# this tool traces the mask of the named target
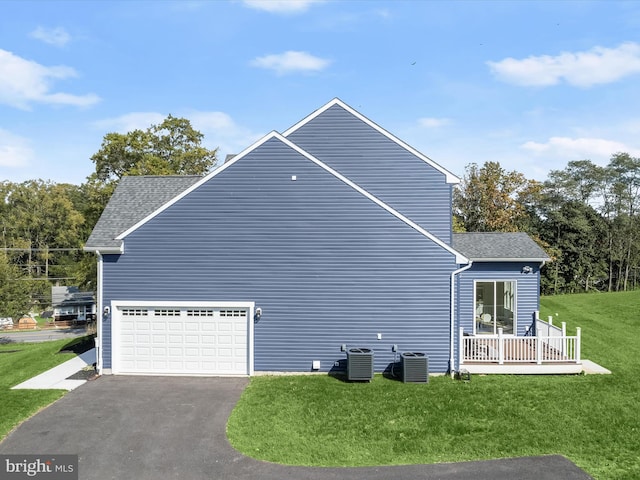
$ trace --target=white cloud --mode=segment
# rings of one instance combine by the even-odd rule
[[[59,27],[51,29],[47,29],[40,26],[30,33],[31,37],[42,41],[48,44],[56,46],[61,47],[67,44],[71,39],[71,37],[67,31],[63,28]]]
[[[246,127],[239,125],[227,114],[223,112],[188,112],[183,116],[190,119],[194,128],[198,130],[205,135],[205,142],[208,148],[219,148],[219,153],[218,157],[220,161],[224,161],[224,157],[228,154],[236,154],[243,150],[249,146],[264,135],[264,133],[255,132]]]
[[[452,124],[450,119],[446,118],[442,118],[424,117],[426,118],[421,118],[417,121],[421,127],[430,128],[437,128]]]
[[[563,81],[571,85],[582,87],[588,87],[599,84],[611,83],[630,75],[640,73],[640,43],[626,42],[615,48],[606,48],[597,46],[590,50],[576,53],[564,52],[556,56],[532,56],[520,60],[512,58],[507,58],[498,62],[487,62],[493,73],[500,79],[505,82],[523,86],[546,86],[555,85]]]
[[[28,140],[3,129],[0,129],[0,166],[5,167],[13,167],[11,168],[22,167],[28,165],[34,156],[33,152],[29,144]]]
[[[597,138],[580,138],[558,137],[552,137],[545,143],[541,143],[530,141],[521,145],[521,148],[538,155],[553,155],[567,160],[588,159],[594,160],[610,158],[612,154],[619,152],[626,152],[632,155],[640,155],[640,148],[635,148],[621,142]]]
[[[321,3],[322,0],[243,0],[243,3],[247,6],[254,9],[266,11],[272,13],[283,13],[285,14],[300,13],[307,11],[313,3]]]
[[[320,71],[328,67],[331,61],[314,56],[306,52],[296,51],[288,51],[281,54],[268,55],[254,59],[251,63],[252,66],[273,70],[280,75],[291,73],[300,72],[304,73]]]
[[[51,91],[51,84],[53,80],[64,79],[77,76],[75,70],[69,67],[63,66],[48,67],[19,57],[8,51],[0,49],[0,103],[23,109],[28,109],[30,104],[34,102],[62,105],[71,105],[83,107],[93,105],[100,100],[96,94],[76,95],[61,92],[55,93]]]

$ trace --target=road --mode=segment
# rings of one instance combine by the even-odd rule
[[[9,343],[41,342],[69,338],[73,338],[85,335],[87,331],[83,328],[65,328],[63,329],[56,329],[32,331],[16,331],[12,332],[8,331],[0,331],[0,344]]]

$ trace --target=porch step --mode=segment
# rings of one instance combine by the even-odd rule
[[[583,360],[582,363],[583,370],[585,374],[611,374],[612,372],[596,363],[589,360]]]

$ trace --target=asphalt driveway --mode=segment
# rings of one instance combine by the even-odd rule
[[[584,480],[592,478],[561,455],[451,464],[353,468],[314,468],[282,466],[250,459],[235,451],[226,440],[225,429],[228,416],[248,382],[247,378],[209,378],[106,376],[88,383],[70,393],[23,424],[0,444],[0,454],[79,454],[79,476],[80,480],[133,479],[142,480],[174,479],[188,480],[213,479],[280,480],[284,479],[327,480],[425,479],[460,480],[482,479],[501,480]]]

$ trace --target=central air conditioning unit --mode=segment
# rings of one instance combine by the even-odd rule
[[[428,370],[428,358],[425,353],[417,352],[403,352],[401,355],[403,378],[403,383],[428,383],[429,379]]]
[[[349,348],[347,351],[347,376],[349,381],[370,381],[373,379],[374,371],[374,358],[373,351],[368,348]]]

